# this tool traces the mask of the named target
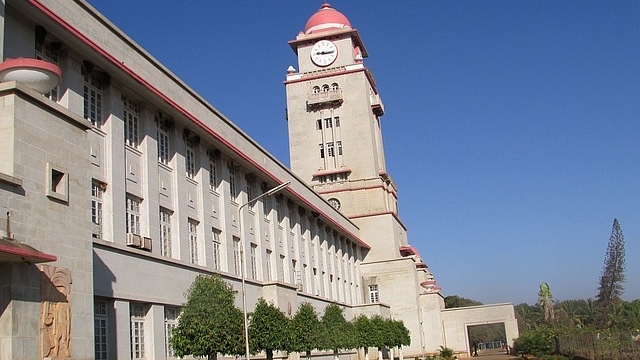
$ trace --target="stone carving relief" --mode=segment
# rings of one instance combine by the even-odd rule
[[[39,266],[41,273],[41,280],[40,284],[41,298],[41,354],[42,358],[62,359],[71,357],[70,348],[71,315],[70,298],[70,293],[72,280],[70,270],[62,268],[46,265]]]

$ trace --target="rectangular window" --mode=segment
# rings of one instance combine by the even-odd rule
[[[368,286],[369,296],[369,302],[372,303],[378,303],[379,301],[379,296],[378,285],[376,284],[372,285],[370,285]]]
[[[337,149],[338,153],[338,155],[343,155],[342,149],[342,145],[341,141],[337,141],[336,144]]]
[[[320,156],[320,158],[325,158],[324,149],[324,148],[323,144],[319,144]]]
[[[138,127],[140,114],[138,104],[134,102],[130,99],[124,96],[122,96],[123,105],[124,109],[124,128],[125,144],[134,148],[138,148],[139,142]]]
[[[188,221],[189,243],[189,257],[190,263],[194,264],[198,264],[198,248],[197,225],[197,221],[190,219]]]
[[[262,200],[263,216],[265,220],[269,219],[270,209],[270,203],[268,195],[262,198]]]
[[[250,251],[250,260],[251,270],[250,268],[251,279],[257,279],[257,257],[256,259],[257,245],[255,244],[251,244]]]
[[[195,160],[195,151],[194,146],[191,142],[187,141],[186,145],[185,158],[186,176],[191,179],[195,178],[196,173]]]
[[[333,142],[331,142],[326,144],[327,146],[327,156],[330,157],[334,157],[334,146]]]
[[[163,164],[168,165],[170,160],[170,156],[169,151],[170,151],[169,144],[169,138],[168,127],[159,123],[157,131],[157,141],[158,161]]]
[[[53,199],[63,202],[68,203],[69,199],[69,179],[68,172],[64,168],[47,161],[46,166],[47,181],[45,191],[46,196]]]
[[[235,201],[237,196],[236,181],[235,169],[234,168],[233,163],[230,162],[228,165],[229,179],[229,187],[230,197],[232,201]]]
[[[308,268],[307,264],[303,264],[303,269],[302,273],[301,278],[302,281],[300,283],[305,285],[306,291],[310,293],[312,292],[311,287],[309,280],[308,273]]]
[[[292,277],[291,283],[294,284],[301,284],[301,276],[300,272],[296,270],[297,261],[294,259],[292,259],[291,261],[292,275],[291,273]]]
[[[140,206],[141,200],[131,195],[127,194],[126,199],[126,232],[134,234],[140,234]]]
[[[218,185],[216,160],[212,158],[210,158],[209,165],[209,182],[210,190],[217,191],[217,187]]]
[[[253,187],[251,182],[247,182],[246,187],[247,201],[249,201],[253,200]],[[249,207],[252,208],[253,206],[253,204],[249,204]]]
[[[107,302],[98,300],[94,302],[94,344],[95,360],[106,360],[108,357],[108,348],[107,343],[108,337],[107,333],[108,327],[108,323]]]
[[[328,298],[333,299],[333,295],[334,291],[333,292],[334,285],[333,278],[333,274],[330,274],[329,277],[328,293]]]
[[[277,220],[279,225],[281,225],[283,220],[284,220],[284,214],[282,210],[282,208],[279,202],[276,204]]]
[[[331,128],[333,127],[332,120],[331,118],[325,118],[325,128]]]
[[[322,128],[322,119],[317,119],[316,122],[316,128],[317,130],[321,130]]]
[[[334,117],[334,121],[335,127],[340,127],[340,117],[336,117],[338,116]]]
[[[320,277],[318,274],[318,269],[314,268],[313,269],[313,285],[315,288],[316,295],[320,295]]]
[[[239,238],[234,236],[233,239],[233,244],[234,266],[234,274],[240,276],[241,274],[241,263],[240,244],[240,240]]]
[[[91,124],[97,128],[101,128],[102,124],[102,115],[103,87],[102,80],[98,75],[93,74],[89,75],[84,75],[84,117],[91,122]]]
[[[213,228],[212,227],[213,243],[213,269],[220,272],[221,268],[220,237],[221,231],[217,229]]]
[[[284,255],[280,255],[280,271],[278,275],[278,279],[279,281],[283,282],[285,281],[286,271],[286,260]]]
[[[100,182],[94,180],[92,181],[91,196],[91,208],[92,230],[92,238],[102,238],[103,214],[103,201],[104,185]]]
[[[272,251],[270,250],[266,250],[266,254],[265,258],[266,262],[266,280],[268,281],[272,281],[274,280],[272,274]]]
[[[60,65],[60,55],[59,50],[60,46],[52,46],[51,42],[44,43],[38,44],[36,41],[35,48],[35,58],[37,59],[46,60],[58,65]],[[58,101],[59,97],[59,86],[57,86],[48,93],[44,94],[44,96],[54,101]]]
[[[176,328],[178,323],[179,309],[174,307],[165,307],[165,321],[164,325],[165,329],[165,354],[167,358],[175,357],[174,351],[170,343],[172,336],[172,332],[174,328]]]
[[[172,250],[171,227],[171,213],[168,209],[160,208],[160,225],[161,249],[162,255],[168,257],[172,257]]]
[[[132,302],[130,310],[130,325],[131,347],[131,359],[144,359],[145,355],[144,331],[145,319],[145,309],[143,304],[133,304]]]

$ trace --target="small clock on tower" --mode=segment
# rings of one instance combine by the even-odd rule
[[[311,59],[313,63],[319,66],[324,67],[331,65],[337,57],[337,49],[336,45],[332,42],[328,40],[320,40],[314,44],[311,50]]]

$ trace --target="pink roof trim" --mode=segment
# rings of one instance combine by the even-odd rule
[[[56,65],[48,61],[38,59],[30,58],[7,58],[4,62],[0,63],[0,72],[7,69],[20,68],[30,68],[41,69],[52,72],[56,75],[61,79],[62,77],[62,70]]]
[[[405,245],[407,246],[400,246],[399,250],[401,254],[406,253],[407,253],[410,255],[419,255],[419,254],[416,248],[410,245]]]

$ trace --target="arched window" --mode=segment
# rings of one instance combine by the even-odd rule
[[[338,84],[337,83],[333,83],[331,86],[331,90],[338,90],[339,88]]]
[[[314,94],[316,94],[320,92],[320,88],[318,86],[314,86],[312,90]]]
[[[322,92],[328,92],[329,90],[329,86],[326,84],[325,83],[322,87]]]

